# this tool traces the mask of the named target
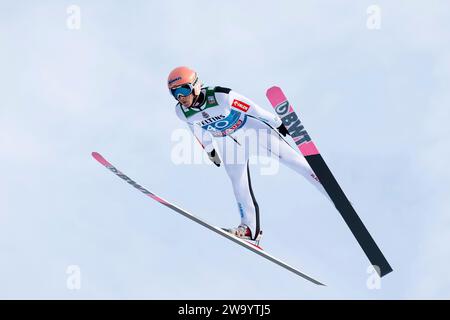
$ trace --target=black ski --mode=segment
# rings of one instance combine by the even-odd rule
[[[313,142],[281,89],[275,86],[267,90],[266,95],[277,113],[283,122],[298,148],[307,161],[326,191],[368,258],[381,277],[391,272],[392,268],[368,231],[344,193]]]

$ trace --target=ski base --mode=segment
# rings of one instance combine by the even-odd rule
[[[258,245],[239,238],[225,231],[221,228],[214,226],[191,214],[185,210],[165,200],[146,189],[120,171],[110,163],[101,155],[97,152],[93,152],[92,155],[97,161],[119,177],[149,197],[157,201],[163,205],[210,230],[222,236],[247,249],[299,276],[317,285],[324,286],[325,285],[295,268],[266,252]]]

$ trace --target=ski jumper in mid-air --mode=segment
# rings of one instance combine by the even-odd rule
[[[219,167],[222,162],[231,181],[241,220],[241,224],[237,228],[223,229],[243,239],[258,241],[261,235],[259,207],[252,190],[249,169],[249,157],[253,155],[261,155],[262,150],[274,157],[287,166],[303,176],[328,198],[327,194],[308,164],[304,157],[294,150],[284,138],[289,133],[278,116],[267,111],[259,106],[251,100],[230,89],[222,87],[203,87],[196,72],[186,67],[177,67],[168,76],[168,87],[172,95],[178,102],[175,108],[177,116],[187,124],[214,164]],[[251,152],[257,148],[256,154]]]

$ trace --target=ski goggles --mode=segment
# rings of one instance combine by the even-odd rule
[[[174,98],[178,100],[179,97],[181,96],[185,97],[190,95],[194,90],[194,86],[196,85],[198,78],[196,78],[194,82],[186,84],[176,87],[170,89],[171,94],[175,97]]]

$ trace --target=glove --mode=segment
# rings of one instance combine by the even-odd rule
[[[287,129],[284,124],[281,124],[277,129],[281,135],[282,134],[285,138],[288,134],[289,136],[289,133]]]
[[[211,152],[208,152],[209,159],[218,167],[220,167],[221,160],[220,159],[218,155],[215,150],[214,148]]]

